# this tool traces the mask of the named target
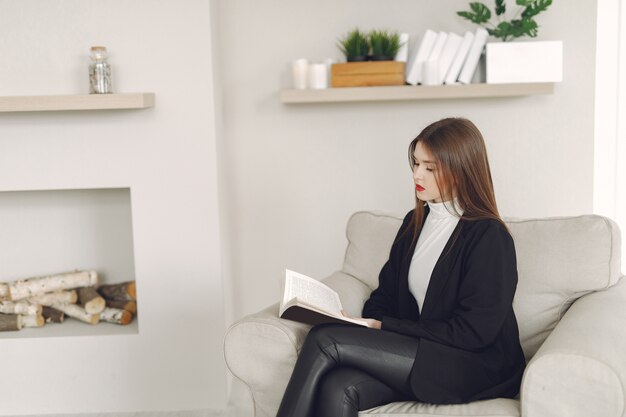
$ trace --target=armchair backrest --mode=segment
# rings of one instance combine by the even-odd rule
[[[515,241],[519,279],[514,305],[520,331],[520,338],[527,360],[532,357],[572,303],[581,296],[614,285],[620,277],[620,234],[617,225],[609,219],[598,215],[582,215],[584,216],[534,219],[505,219]],[[356,212],[349,220],[347,230],[348,243],[342,271],[357,278],[373,289],[378,286],[378,273],[387,259],[394,238],[402,222],[401,217],[378,212]]]

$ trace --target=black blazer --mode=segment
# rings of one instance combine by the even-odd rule
[[[391,248],[390,256],[379,274],[379,287],[372,292],[363,309],[363,317],[381,320],[383,331],[391,331],[415,337],[419,347],[411,373],[410,381],[413,392],[420,401],[438,404],[463,403],[483,399],[501,397],[516,397],[526,363],[519,339],[518,328],[512,305],[517,282],[517,272],[514,242],[505,227],[496,220],[469,221],[461,218],[433,270],[421,312],[408,288],[408,272],[417,239],[413,239],[409,225],[413,210],[407,214]]]

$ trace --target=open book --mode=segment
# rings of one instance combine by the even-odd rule
[[[314,325],[325,323],[351,323],[367,327],[367,322],[363,320],[347,318],[341,314],[342,307],[339,296],[334,290],[322,283],[314,279],[290,270],[286,270],[285,277],[284,295],[280,305],[279,316],[286,319],[297,321]]]

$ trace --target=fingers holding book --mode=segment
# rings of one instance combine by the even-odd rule
[[[381,329],[381,327],[382,323],[378,320],[369,318],[351,317],[346,311],[342,309],[341,312],[343,316],[347,318],[361,320],[366,322],[367,323],[367,327],[375,329]]]

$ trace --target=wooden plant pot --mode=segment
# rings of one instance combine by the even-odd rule
[[[331,83],[332,87],[347,87],[370,86],[405,85],[405,63],[394,61],[368,61],[366,62],[353,62],[337,64],[333,64],[331,70]]]

